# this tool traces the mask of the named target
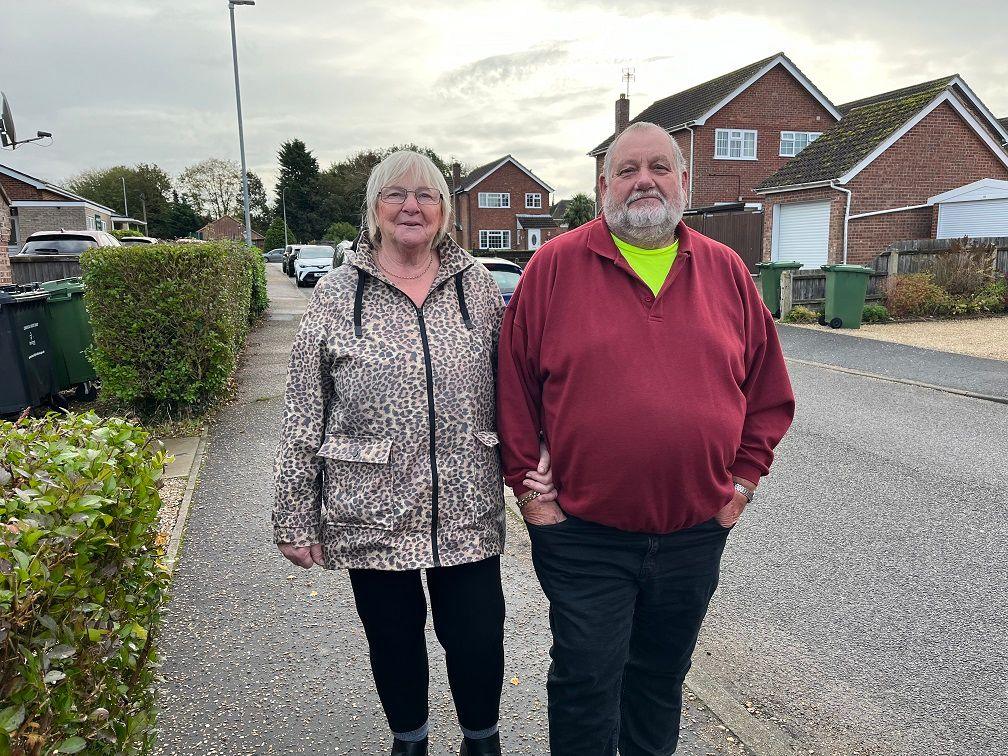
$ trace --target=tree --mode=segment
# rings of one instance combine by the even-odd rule
[[[167,205],[162,218],[162,232],[155,235],[159,238],[172,239],[188,237],[193,237],[198,230],[208,221],[205,217],[201,217],[192,206],[178,196],[178,192],[173,192],[173,199]]]
[[[237,162],[215,158],[208,158],[187,168],[180,174],[177,183],[180,192],[198,213],[208,215],[214,219],[229,215],[235,216],[237,211],[243,212],[241,201],[236,199],[241,196],[241,172]]]
[[[355,225],[342,221],[338,221],[331,224],[323,234],[323,238],[330,241],[337,242],[344,240],[355,240],[359,233],[359,229]]]
[[[260,230],[269,226],[273,217],[263,183],[259,177],[250,171],[247,175],[248,179],[249,193],[250,219],[253,229]],[[236,195],[237,215],[243,223],[244,207],[244,200],[241,184]]]
[[[565,210],[563,218],[569,229],[573,229],[590,221],[596,216],[595,207],[593,200],[583,193],[578,193],[571,198]]]
[[[141,163],[133,167],[121,165],[103,169],[89,170],[64,182],[64,186],[73,192],[124,214],[126,209],[123,204],[123,179],[126,186],[126,196],[129,213],[134,218],[143,219],[145,209],[148,223],[148,234],[160,238],[168,235],[162,223],[172,190],[171,180],[167,173],[157,165]]]
[[[267,251],[274,249],[285,247],[284,225],[282,218],[276,217],[265,233],[264,248]],[[286,243],[292,244],[298,242],[292,230],[288,226],[287,233],[287,239]]]
[[[275,198],[278,216],[282,216],[282,204],[285,198],[287,224],[301,238],[307,239],[316,238],[322,234],[324,227],[320,212],[319,183],[319,166],[317,160],[300,139],[293,139],[283,143],[278,153],[280,170],[275,192]]]

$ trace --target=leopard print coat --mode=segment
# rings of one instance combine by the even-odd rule
[[[505,532],[502,485],[494,411],[496,345],[503,311],[501,295],[489,271],[448,237],[437,246],[441,266],[423,307],[419,308],[375,266],[371,241],[364,231],[342,265],[319,280],[293,344],[285,400],[285,417],[275,464],[274,541],[302,546],[322,543],[326,567],[402,570],[469,563],[502,553]]]

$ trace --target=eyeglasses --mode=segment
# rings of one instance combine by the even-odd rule
[[[433,188],[427,187],[420,187],[415,190],[410,190],[400,187],[393,186],[382,189],[379,194],[381,200],[389,204],[401,205],[404,204],[409,193],[413,193],[418,204],[423,205],[438,205],[441,201],[441,193]]]

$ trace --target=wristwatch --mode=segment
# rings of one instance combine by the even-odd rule
[[[739,493],[743,494],[747,498],[747,503],[751,503],[754,497],[754,492],[749,490],[746,486],[736,482],[734,485],[734,489]]]

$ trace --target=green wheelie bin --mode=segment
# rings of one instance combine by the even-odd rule
[[[47,294],[32,287],[8,286],[0,288],[0,415],[18,414],[27,408],[58,401],[58,386],[52,364],[52,355],[45,315]]]
[[[795,270],[802,267],[802,263],[794,261],[757,262],[756,266],[759,271],[759,290],[762,298],[767,308],[775,318],[779,318],[781,314],[781,273],[786,270]]]
[[[60,390],[74,388],[78,399],[94,399],[97,393],[96,373],[86,355],[86,349],[92,344],[93,336],[84,301],[84,286],[81,278],[68,278],[39,284],[49,294],[46,309],[48,330],[53,348],[53,365]]]
[[[826,290],[825,309],[823,321],[832,328],[860,328],[869,278],[874,272],[872,268],[856,265],[836,264],[820,266],[826,273]]]

